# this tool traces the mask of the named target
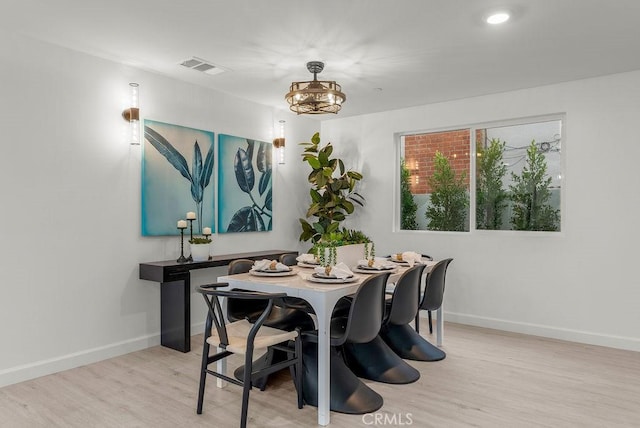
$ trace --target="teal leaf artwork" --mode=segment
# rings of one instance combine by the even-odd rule
[[[196,213],[196,219],[193,223],[193,234],[201,234],[204,227],[209,227],[215,231],[215,185],[212,181],[214,166],[214,132],[191,128],[145,119],[142,165],[142,236],[178,235],[179,231],[176,227],[177,221],[186,217],[186,213],[192,211]]]
[[[244,193],[250,193],[253,188],[255,180],[254,170],[246,151],[238,147],[234,161],[234,170],[238,186]]]
[[[272,230],[273,202],[272,181],[273,177],[272,166],[272,147],[270,143],[239,137],[221,134],[218,138],[218,233],[245,232],[259,232]]]

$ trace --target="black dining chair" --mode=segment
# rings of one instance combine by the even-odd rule
[[[297,265],[297,260],[298,254],[294,253],[288,253],[286,254],[282,254],[279,259],[280,262],[288,266],[292,266]]]
[[[302,331],[315,329],[315,324],[313,320],[307,312],[295,308],[289,307],[284,303],[284,299],[278,299],[275,303],[274,307],[265,323],[268,326],[287,330],[299,327]],[[254,319],[261,314],[266,306],[266,302],[260,300],[252,301],[245,299],[241,300],[227,299],[227,316],[230,321],[234,321],[246,318]],[[249,272],[255,262],[249,259],[236,259],[231,262],[228,267],[228,274],[231,275]]]
[[[202,414],[207,374],[243,387],[241,410],[240,427],[246,428],[247,422],[249,395],[255,380],[266,376],[276,371],[289,367],[298,396],[298,408],[303,408],[302,387],[302,344],[299,329],[289,331],[272,328],[264,325],[274,305],[274,300],[283,297],[286,293],[272,294],[239,290],[225,291],[218,288],[228,287],[228,283],[215,283],[198,287],[197,291],[204,297],[208,308],[208,312],[205,327],[197,407],[197,413]],[[266,304],[264,310],[254,322],[244,319],[232,322],[225,322],[223,310],[219,298],[260,301]],[[214,370],[212,364],[231,355],[240,355],[244,357],[244,375],[241,381]],[[253,367],[253,356],[255,351],[274,347],[289,355],[285,360],[258,370]],[[218,351],[210,356],[211,347]]]
[[[315,330],[315,324],[312,318],[304,311],[294,308],[287,307],[283,297],[275,299],[273,307],[264,323],[265,326],[291,331],[298,328],[302,331]],[[227,313],[227,319],[232,322],[247,319],[252,321],[258,318],[264,311],[268,302],[263,299],[235,299],[231,297],[226,299]],[[270,348],[263,355],[254,360],[253,367],[267,367],[287,357],[276,349]],[[249,259],[235,259],[228,265],[228,274],[231,275],[249,272],[255,262]],[[255,380],[254,385],[264,392],[268,382],[268,376]],[[244,365],[235,369],[234,375],[238,379],[242,379],[244,375]]]
[[[379,382],[397,384],[407,384],[417,381],[420,377],[420,372],[406,362],[399,356],[394,351],[384,340],[383,332],[391,325],[400,324],[407,324],[413,320],[418,310],[420,286],[425,265],[418,264],[406,270],[397,281],[390,300],[386,301],[386,314],[381,326],[380,332],[372,341],[365,343],[359,343],[345,344],[344,351],[347,364],[352,371],[359,377]]]
[[[291,308],[301,310],[305,312],[310,314],[314,314],[315,312],[312,306],[305,300],[301,298],[286,296],[282,301],[284,307]],[[281,254],[279,261],[283,264],[287,266],[296,266],[298,262],[297,259],[298,255],[294,253]]]
[[[384,314],[384,294],[386,283],[390,274],[388,272],[370,276],[364,280],[353,297],[349,311],[347,316],[332,317],[330,329],[330,409],[339,413],[357,414],[372,413],[384,405],[382,396],[370,388],[349,369],[344,361],[341,349],[343,345],[353,343],[367,343],[377,336]],[[303,332],[303,371],[304,375],[303,392],[305,402],[310,405],[317,406],[318,400],[318,388],[317,331],[312,332]]]
[[[438,361],[443,359],[447,356],[445,352],[432,344],[419,334],[417,330],[412,328],[408,322],[404,324],[389,324],[381,331],[381,335],[387,344],[393,349],[396,354],[405,359],[420,361]],[[443,259],[433,266],[425,282],[425,290],[421,297],[420,309],[431,310],[436,310],[442,305],[444,290],[446,271],[449,264],[453,259]],[[416,314],[416,323],[418,319],[418,315]]]
[[[425,281],[425,290],[422,296],[420,307],[419,309],[428,311],[428,317],[429,333],[433,334],[432,319],[432,311],[439,309],[442,306],[445,286],[446,272],[449,265],[453,260],[451,257],[440,261],[432,267]],[[419,311],[415,318],[415,329],[419,334]]]

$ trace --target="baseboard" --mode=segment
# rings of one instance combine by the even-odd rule
[[[74,368],[108,359],[147,348],[160,345],[160,334],[157,333],[107,345],[57,357],[28,364],[13,367],[4,370],[0,370],[0,388],[6,386]],[[191,325],[191,332],[198,334],[204,331],[204,321]]]
[[[155,346],[160,345],[160,333],[140,337],[116,343],[54,358],[14,367],[0,371],[0,387],[2,387],[89,364]],[[532,335],[574,342],[635,351],[640,351],[640,339],[620,336],[606,335],[583,331],[559,328],[536,324],[516,322],[493,318],[449,312],[445,311],[444,316],[445,321],[499,330]],[[198,334],[204,330],[204,322],[191,325],[192,333]],[[426,311],[421,311],[420,317],[426,319]],[[434,321],[437,313],[433,312]],[[445,347],[446,345],[446,328],[445,330]]]
[[[32,363],[14,367],[0,371],[0,387],[17,383],[93,363],[150,347],[160,345],[160,334],[154,334],[107,345]]]
[[[584,331],[560,328],[550,326],[510,321],[499,319],[465,314],[455,313],[444,311],[444,321],[468,325],[544,337],[580,343],[634,351],[640,351],[640,339],[636,338],[620,336],[608,335]]]

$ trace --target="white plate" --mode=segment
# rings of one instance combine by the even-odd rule
[[[382,269],[365,269],[363,268],[357,267],[352,271],[357,273],[372,274],[386,272],[391,272],[393,273],[397,271],[397,266],[394,266],[394,267]]]
[[[253,270],[253,269],[249,271],[250,274],[255,276],[274,277],[279,277],[296,275],[296,272],[294,270],[284,271],[265,271]]]
[[[368,271],[379,271],[392,270],[398,267],[396,265],[388,264],[383,265],[385,266],[375,267],[364,265],[360,265],[356,266],[356,268]]]
[[[320,264],[311,264],[303,262],[299,262],[298,261],[297,266],[305,268],[314,268],[320,266]]]
[[[340,278],[330,278],[317,276],[309,275],[307,279],[312,282],[333,284],[348,283],[357,281],[359,279],[355,275],[347,278],[342,279]]]
[[[395,263],[400,266],[409,266],[409,263],[405,261],[400,261],[396,259],[392,258],[389,258],[389,260]],[[428,264],[428,261],[424,259],[422,259],[420,260],[415,262],[414,265],[417,264]]]

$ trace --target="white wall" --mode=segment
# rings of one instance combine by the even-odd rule
[[[272,137],[272,123],[283,117],[287,122],[288,164],[277,167],[274,183],[275,218],[273,232],[214,236],[213,252],[217,254],[266,249],[299,249],[297,218],[304,214],[297,199],[306,198],[306,188],[297,184],[306,181],[306,174],[299,164],[297,142],[307,140],[320,127],[317,122],[119,64],[9,34],[0,34],[0,129],[2,133],[0,164],[0,222],[3,226],[0,261],[0,386],[159,343],[159,284],[138,280],[138,262],[173,259],[179,256],[179,238],[140,237],[140,148],[125,144],[126,122],[119,116],[126,105],[129,81],[140,83],[142,117],[266,141]],[[198,295],[193,294],[193,326],[201,325],[205,315]],[[205,270],[194,275],[197,283],[215,278],[216,270]]]
[[[356,117],[323,122],[321,134],[324,140],[331,140],[339,151],[349,149],[350,162],[361,165],[365,176],[362,190],[368,204],[358,217],[357,226],[375,239],[378,254],[408,250],[426,252],[438,258],[452,257],[445,296],[445,320],[640,351],[640,277],[636,270],[640,234],[636,222],[640,208],[638,164],[640,149],[637,126],[640,119],[640,71],[592,79]],[[398,186],[394,134],[398,132],[427,130],[565,112],[566,140],[562,150],[565,160],[562,233],[553,234],[494,232],[448,233],[442,232],[392,232],[395,190]]]

